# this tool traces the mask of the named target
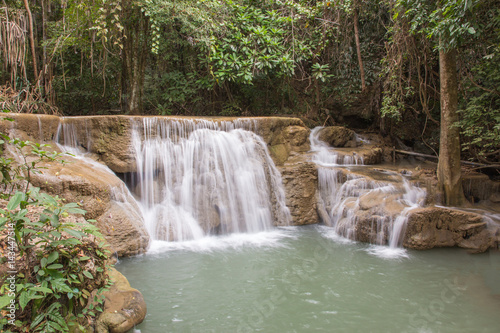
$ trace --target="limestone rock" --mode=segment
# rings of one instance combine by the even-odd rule
[[[8,114],[4,114],[2,118],[11,118],[15,120],[14,122],[0,120],[0,129],[3,133],[14,132],[11,138],[18,137],[25,140],[40,142],[46,142],[54,140],[56,135],[60,120],[60,117],[56,116],[48,115],[20,114],[16,113],[10,113]]]
[[[316,165],[311,162],[297,162],[292,164],[287,164],[280,169],[286,194],[286,203],[290,210],[292,218],[292,225],[302,225],[318,223],[319,219],[317,211],[318,202],[317,185],[318,179]]]
[[[350,141],[354,139],[354,132],[351,130],[344,127],[338,126],[332,126],[323,128],[319,132],[319,139],[329,144],[333,147],[344,147]]]
[[[145,228],[138,210],[130,209],[129,205],[112,200],[106,212],[97,218],[97,225],[110,246],[110,250],[118,255],[118,257],[128,256],[145,253],[149,244],[149,236]]]
[[[496,181],[490,180],[488,176],[484,174],[480,173],[466,173],[462,175],[462,182],[464,193],[469,200],[473,202],[476,202],[480,200],[487,200],[493,196],[493,199],[495,195],[500,196],[500,182]]]
[[[75,131],[80,145],[88,151],[97,154],[102,162],[106,165],[113,171],[119,173],[132,172],[136,171],[136,166],[134,153],[131,146],[132,138],[132,117],[116,116],[95,116],[91,117],[83,117],[61,118],[61,123],[63,128],[68,127]]]
[[[493,236],[487,228],[487,224],[481,220],[483,216],[473,213],[437,207],[430,207],[413,210],[410,214],[403,243],[405,247],[422,250],[437,247],[448,247],[457,246],[472,250],[474,252],[483,252],[493,245],[494,241]]]
[[[269,151],[272,158],[276,165],[283,165],[292,153],[303,153],[310,150],[309,137],[310,130],[304,126],[292,125],[291,126],[280,128],[271,136],[271,140],[268,144]]]
[[[310,131],[308,128],[301,126],[289,126],[283,130],[283,133],[287,147],[289,151],[300,152],[306,152],[310,150],[309,137]]]
[[[494,203],[500,203],[500,193],[498,192],[491,194],[491,196],[489,198],[490,201]]]
[[[139,207],[132,208],[134,201],[126,189],[124,183],[106,167],[101,165],[88,163],[83,160],[66,157],[69,163],[61,164],[56,162],[44,164],[43,174],[34,174],[32,181],[33,185],[39,187],[48,192],[59,196],[69,202],[76,202],[81,204],[83,209],[87,210],[86,219],[97,219],[97,224],[110,246],[110,250],[120,256],[127,256],[144,253],[149,245],[149,237],[142,221],[142,217],[137,214]]]
[[[146,304],[142,295],[137,289],[132,288],[126,278],[119,272],[115,269],[111,269],[110,278],[114,283],[110,289],[105,295],[104,311],[97,320],[96,333],[124,333],[143,321],[147,312]]]

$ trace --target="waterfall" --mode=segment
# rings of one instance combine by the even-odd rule
[[[311,151],[315,152],[315,156],[312,161],[321,166],[327,166],[350,165],[364,165],[363,157],[355,153],[347,154],[340,154],[339,150],[331,149],[328,144],[323,141],[319,140],[319,131],[325,127],[315,127],[311,132],[309,137],[311,145]],[[363,141],[357,135],[356,136],[356,141]]]
[[[380,245],[387,245],[391,248],[400,247],[405,230],[408,214],[413,209],[424,204],[426,192],[422,189],[414,186],[402,175],[394,171],[375,169],[363,165],[363,160],[355,152],[339,154],[338,150],[327,146],[327,144],[318,139],[318,132],[323,127],[318,127],[312,130],[310,138],[311,150],[315,152],[313,160],[318,166],[318,178],[320,198],[326,211],[326,221],[322,221],[334,229],[335,233],[343,237],[355,240],[359,239]]]
[[[264,140],[250,130],[256,130],[256,121],[248,119],[226,121],[180,118],[166,118],[146,117],[133,119],[131,144],[137,168],[135,173],[122,175],[128,182],[128,186],[111,189],[112,198],[132,216],[140,215],[152,240],[182,241],[199,239],[208,235],[236,233],[255,233],[271,229],[275,225],[289,225],[290,213],[285,204],[285,195],[280,174],[270,156]],[[61,151],[69,152],[79,159],[83,159],[93,168],[105,168],[107,173],[113,171],[92,159],[84,147],[91,147],[91,128],[85,121],[85,129],[77,128],[75,124],[63,118],[57,131],[56,140]]]
[[[255,121],[247,120],[225,121],[216,122],[203,120],[181,119],[144,118],[134,123],[132,143],[136,158],[137,172],[131,184],[133,191],[137,195],[149,233],[155,240],[181,241],[201,238],[208,234],[253,233],[270,229],[274,224],[289,224],[289,211],[285,204],[285,197],[280,174],[274,165],[263,140],[248,129],[255,129]]]
[[[93,171],[104,176],[107,174],[116,177],[115,173],[105,165],[97,161],[90,157],[91,154],[85,149],[82,141],[85,141],[85,147],[91,147],[91,137],[89,124],[85,120],[85,138],[79,137],[76,125],[67,118],[61,118],[56,134],[55,141],[61,152],[69,153],[71,157],[84,163],[89,172]],[[144,221],[139,205],[127,187],[124,182],[117,182],[114,186],[110,184],[109,187],[111,201],[116,204],[130,216],[141,223]]]

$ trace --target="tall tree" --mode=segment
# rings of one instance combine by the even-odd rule
[[[141,114],[143,106],[144,85],[144,81],[147,57],[149,52],[148,42],[149,20],[140,8],[131,0],[122,0],[122,7],[123,38],[122,65],[122,96],[124,96],[122,102],[122,109],[128,114]]]
[[[438,189],[442,194],[442,200],[445,205],[455,206],[463,204],[465,200],[462,186],[460,157],[461,149],[459,135],[460,131],[456,124],[459,120],[458,113],[458,85],[456,56],[460,46],[466,35],[473,35],[475,31],[468,20],[468,16],[478,1],[468,0],[435,1],[425,0],[400,0],[395,4],[398,11],[396,15],[401,14],[411,21],[411,30],[416,33],[421,33],[434,40],[435,46],[439,53],[439,70],[441,111],[439,160],[437,169],[438,183]]]
[[[361,83],[362,91],[366,91],[366,84],[364,67],[362,58],[360,42],[359,23],[359,18],[358,1],[354,1],[353,7],[354,32],[355,30],[355,40],[358,62],[359,66]]]
[[[439,156],[439,160],[437,169],[438,185],[439,189],[443,194],[444,204],[452,206],[458,206],[463,204],[465,200],[462,187],[461,170],[461,149],[459,136],[461,131],[456,124],[459,120],[458,111],[458,81],[457,74],[456,49],[446,50],[441,43],[439,52],[441,116]]]

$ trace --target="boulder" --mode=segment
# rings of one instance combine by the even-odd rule
[[[479,214],[452,209],[437,207],[429,207],[412,210],[410,214],[403,243],[404,247],[422,250],[437,247],[451,247],[456,246],[469,249],[473,252],[483,252],[494,245],[494,239],[492,234],[488,229],[487,224]]]
[[[333,147],[345,147],[347,143],[354,139],[354,132],[351,130],[344,127],[338,126],[331,126],[329,127],[325,127],[319,131],[319,135],[318,138],[323,141],[327,143]]]
[[[315,164],[311,162],[306,162],[302,161],[288,164],[280,168],[281,173],[286,195],[286,204],[290,211],[292,219],[292,225],[301,225],[314,224],[319,222],[319,218],[317,210],[318,204],[318,195],[317,191],[318,179],[318,172]]]
[[[142,295],[138,290],[131,287],[127,279],[119,272],[114,268],[110,270],[110,278],[113,283],[109,291],[104,293],[105,299],[104,310],[97,320],[96,325],[96,333],[125,333],[144,320],[147,312],[146,304]]]
[[[63,164],[55,162],[44,164],[43,174],[34,174],[32,180],[33,185],[39,187],[49,193],[59,196],[69,202],[76,202],[81,204],[83,209],[87,211],[86,218],[95,220],[106,240],[110,246],[110,250],[120,256],[129,256],[144,253],[149,245],[149,237],[138,209],[133,198],[126,188],[124,183],[112,172],[106,167],[96,162],[92,163],[81,159],[66,157],[67,163]]]
[[[491,197],[495,198],[495,195],[500,196],[500,181],[496,181],[492,180],[486,175],[481,173],[475,172],[468,173],[462,173],[462,183],[465,195],[470,201],[475,202],[482,200],[487,200],[491,198]]]
[[[283,165],[291,155],[299,153],[304,153],[310,150],[309,136],[310,130],[303,126],[295,125],[291,125],[286,127],[277,127],[275,132],[271,135],[269,140],[264,139],[268,144],[270,154],[273,160],[276,165]]]

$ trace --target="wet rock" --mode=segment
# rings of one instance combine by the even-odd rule
[[[344,127],[338,126],[331,126],[329,127],[325,127],[319,131],[319,135],[318,138],[323,141],[327,143],[333,147],[345,147],[348,142],[354,139],[354,132],[351,130]]]
[[[117,254],[119,257],[135,255],[144,253],[147,249],[149,244],[149,236],[142,221],[142,216],[139,215],[139,210],[133,210],[120,203],[115,201],[111,201],[110,205],[104,214],[97,218],[97,225],[108,243],[112,252]]]
[[[104,311],[97,320],[96,329],[96,333],[124,333],[143,321],[147,312],[146,304],[142,295],[137,289],[132,288],[126,278],[119,272],[115,269],[111,269],[110,274],[110,279],[114,282],[109,291],[104,293],[105,298]]]
[[[494,203],[500,203],[500,193],[497,192],[492,194],[491,195],[489,198],[490,201]]]
[[[379,164],[382,160],[382,149],[376,147],[362,152],[361,154],[363,158],[363,161],[365,165],[370,165]]]
[[[488,200],[492,195],[494,199],[496,195],[500,197],[500,182],[496,181],[490,180],[488,176],[480,173],[475,172],[471,173],[462,174],[462,181],[464,192],[466,196],[470,201],[475,202],[482,200]]]
[[[413,210],[410,214],[403,244],[405,247],[422,250],[437,247],[450,247],[457,246],[468,249],[474,252],[484,252],[494,244],[493,234],[487,229],[487,225],[483,220],[481,215],[473,213],[437,207],[429,207]]]
[[[292,154],[299,153],[303,153],[310,150],[310,146],[308,138],[310,133],[309,129],[303,126],[293,125],[280,129],[276,129],[277,132],[274,132],[268,145],[269,151],[272,158],[276,165],[283,165]],[[264,137],[265,142],[267,141]]]
[[[311,162],[302,162],[290,163],[280,168],[281,173],[286,195],[286,203],[290,210],[292,218],[292,225],[302,225],[318,223],[319,217],[317,212],[318,202],[317,186],[318,178],[317,169],[315,164]]]
[[[87,212],[85,218],[90,219],[95,219],[103,235],[110,246],[110,250],[120,256],[129,256],[145,252],[149,244],[149,237],[142,221],[142,217],[138,215],[139,207],[132,207],[134,203],[123,182],[115,175],[103,166],[93,165],[81,160],[65,157],[68,163],[64,164],[55,162],[44,164],[43,174],[33,174],[32,184],[47,192],[59,196],[67,201],[80,203]]]

